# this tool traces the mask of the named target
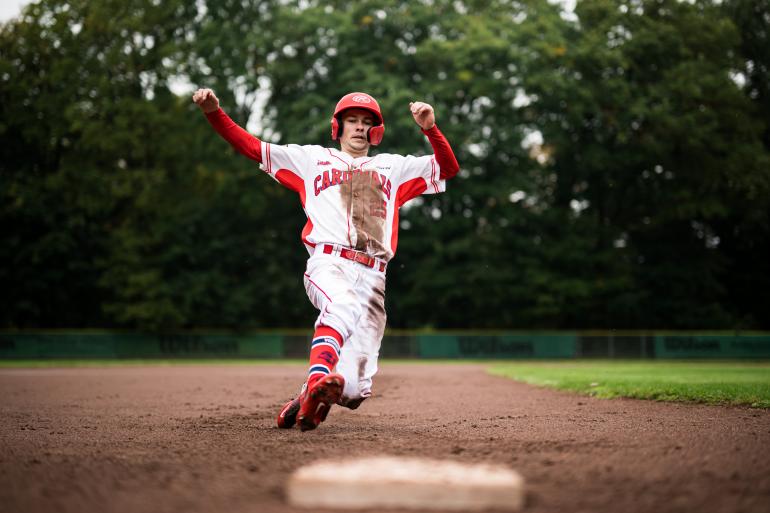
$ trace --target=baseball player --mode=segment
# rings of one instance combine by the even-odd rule
[[[332,405],[337,404],[354,409],[372,394],[372,379],[376,372],[380,346],[386,324],[385,299],[386,269],[396,251],[398,239],[399,208],[408,201],[423,194],[436,194],[445,190],[447,180],[458,172],[459,167],[450,145],[436,125],[433,106],[417,101],[409,104],[410,113],[431,144],[434,154],[420,157],[380,153],[370,157],[369,150],[382,142],[385,126],[378,102],[367,93],[355,92],[343,96],[336,105],[331,120],[331,138],[339,143],[339,149],[312,145],[278,145],[265,142],[245,131],[226,115],[212,89],[198,89],[192,99],[201,109],[214,129],[240,153],[260,163],[264,172],[281,184],[297,193],[307,217],[301,238],[310,255],[304,275],[304,284],[309,299],[319,311],[311,344],[308,376],[298,396],[285,404],[277,416],[277,427],[290,428],[298,423],[302,431],[314,429],[325,420]]]

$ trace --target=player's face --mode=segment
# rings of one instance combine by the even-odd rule
[[[367,155],[370,144],[367,139],[367,133],[374,123],[374,119],[372,115],[369,111],[361,109],[349,109],[344,112],[341,119],[343,128],[340,142],[342,150],[354,156]]]

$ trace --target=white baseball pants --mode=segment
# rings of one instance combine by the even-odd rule
[[[385,302],[385,273],[333,254],[326,254],[319,250],[309,257],[304,278],[305,288],[310,301],[320,312],[315,324],[316,328],[321,325],[333,328],[343,337],[343,345],[336,371],[346,379],[342,399],[354,399],[371,396],[372,378],[377,371],[379,351],[386,323]]]

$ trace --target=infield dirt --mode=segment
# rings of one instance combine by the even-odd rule
[[[296,393],[305,373],[304,365],[221,365],[127,366],[92,368],[0,369],[0,510],[11,512],[300,512],[286,505],[283,488],[291,472],[309,460],[367,455],[410,455],[469,462],[493,462],[508,465],[523,474],[527,491],[526,512],[770,512],[770,410],[614,399],[604,400],[537,388],[485,374],[483,365],[390,364],[385,360],[373,386],[375,395],[354,412],[335,406],[326,422],[316,431],[278,430],[273,419],[282,404]]]

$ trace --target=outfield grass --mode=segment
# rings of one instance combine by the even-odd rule
[[[670,401],[696,402],[700,403],[746,405],[763,408],[770,408],[770,363],[755,363],[627,361],[564,361],[560,362],[502,363],[492,364],[489,369],[490,373],[535,385],[556,388],[604,398],[621,397]]]
[[[487,360],[470,362],[486,364],[490,373],[535,385],[555,388],[604,398],[623,397],[669,401],[678,401],[720,404],[749,405],[755,407],[770,408],[770,363],[714,362],[613,361],[575,360],[568,361],[508,362]],[[269,365],[306,365],[306,359],[257,360],[253,359],[152,359],[142,360],[54,359],[50,360],[0,360],[0,368],[103,367],[108,366],[159,365],[234,365],[238,366]],[[463,360],[387,360],[388,364],[399,363],[426,364],[463,363]]]

